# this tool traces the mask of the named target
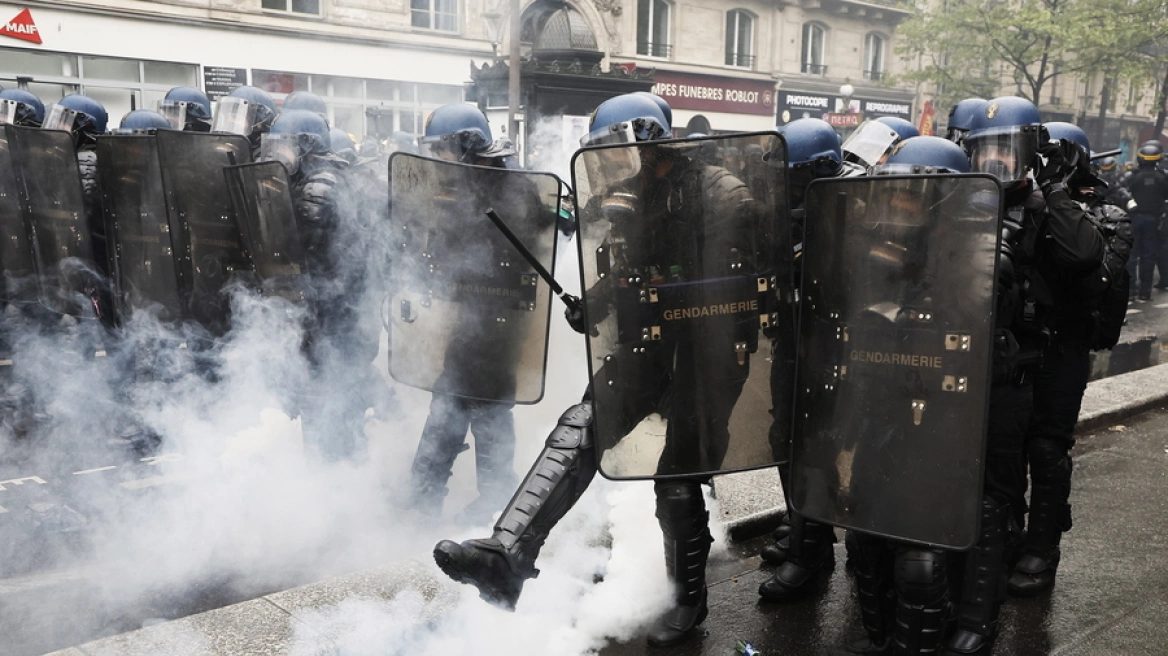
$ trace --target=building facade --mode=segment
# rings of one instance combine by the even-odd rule
[[[112,127],[131,108],[153,108],[171,86],[200,86],[214,99],[243,82],[267,89],[278,99],[295,90],[310,90],[326,99],[333,124],[357,136],[403,131],[419,134],[426,114],[440,104],[464,100],[472,69],[497,63],[506,49],[507,0],[43,0],[18,3],[0,2],[0,20],[10,20],[0,35],[0,86],[25,86],[49,103],[74,91],[88,94],[107,106]],[[571,29],[591,34],[598,57],[587,66],[608,73],[619,67],[629,77],[652,80],[653,89],[672,103],[678,133],[764,130],[805,115],[856,114],[835,120],[846,125],[863,115],[913,116],[913,92],[882,84],[900,63],[892,56],[896,23],[907,14],[893,2],[846,0],[572,0],[522,1],[524,54],[529,56],[543,19],[558,9],[571,9],[577,18]]]

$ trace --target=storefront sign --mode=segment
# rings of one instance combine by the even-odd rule
[[[25,8],[13,18],[0,26],[0,36],[5,36],[38,44],[42,44],[42,40],[38,29],[31,15],[30,9]]]
[[[868,117],[876,117],[889,116],[903,118],[907,120],[911,120],[912,110],[912,106],[911,102],[902,102],[882,100],[863,100],[863,110]]]
[[[825,114],[836,111],[839,99],[835,96],[822,94],[793,91],[780,91],[778,95],[778,123],[782,125],[801,118],[823,118]]]
[[[654,76],[655,83],[651,91],[666,100],[673,109],[760,115],[771,115],[774,111],[774,82],[762,80],[672,72],[658,69]]]
[[[863,115],[858,113],[833,113],[824,114],[823,119],[833,127],[855,127],[859,126],[863,119]]]
[[[238,87],[247,84],[247,70],[242,68],[220,67],[204,67],[204,90],[208,97],[213,101],[225,96]]]

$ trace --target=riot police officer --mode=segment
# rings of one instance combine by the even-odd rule
[[[258,158],[262,136],[269,132],[279,112],[272,97],[265,91],[253,86],[244,85],[236,88],[229,95],[218,100],[218,107],[212,125],[211,132],[237,134],[247,137],[251,145],[253,160]]]
[[[410,487],[413,507],[426,515],[438,515],[441,511],[454,461],[465,448],[468,429],[474,438],[477,480],[480,497],[462,512],[464,519],[479,519],[502,505],[515,484],[513,464],[515,440],[512,402],[471,399],[435,391],[432,395],[430,410],[411,468]],[[428,117],[421,140],[424,153],[443,160],[503,168],[505,164],[492,149],[493,143],[489,124],[481,111],[470,104],[456,103],[439,107]],[[448,367],[444,375],[459,376],[463,368]],[[464,353],[457,358],[476,358],[475,353]]]
[[[1037,270],[1051,292],[1053,302],[1047,322],[1050,338],[1034,377],[1032,414],[1026,436],[1025,453],[1030,479],[1030,495],[1022,551],[1008,582],[1009,593],[1019,596],[1034,596],[1051,588],[1060,559],[1059,545],[1061,534],[1071,528],[1070,492],[1072,467],[1071,449],[1075,442],[1074,429],[1090,373],[1089,351],[1099,347],[1100,333],[1108,328],[1100,322],[1111,321],[1116,337],[1122,324],[1127,292],[1123,271],[1107,271],[1091,276],[1077,275],[1047,264]],[[1049,161],[1037,175],[1039,183],[1062,184],[1069,199],[1091,205],[1096,225],[1116,225],[1124,220],[1122,209],[1104,205],[1094,191],[1098,183],[1088,165],[1090,146],[1086,133],[1070,123],[1055,122],[1044,125],[1053,142],[1043,149]],[[1095,291],[1088,288],[1096,277],[1119,291],[1119,312],[1102,306],[1096,297],[1108,290]],[[1074,210],[1064,201],[1068,214]],[[1023,502],[1018,498],[1015,514]]]
[[[1103,253],[1102,238],[1079,204],[1072,200],[1067,182],[1087,159],[1071,160],[1075,147],[1062,142],[1046,143],[1037,107],[1023,98],[1001,97],[990,100],[982,111],[975,115],[965,142],[974,170],[992,174],[1003,183],[1007,212],[1003,219],[1003,247],[998,316],[994,346],[994,385],[991,392],[980,537],[974,547],[964,555],[965,565],[958,599],[957,628],[949,643],[950,650],[962,654],[988,653],[998,632],[998,616],[1010,553],[1017,540],[1026,484],[1023,450],[1033,411],[1035,369],[1048,346],[1053,314],[1066,311],[1080,277],[1101,265]]]
[[[80,94],[70,94],[51,107],[49,115],[42,124],[42,129],[67,131],[71,134],[76,153],[77,164],[81,178],[86,217],[92,240],[95,264],[102,280],[88,283],[94,287],[95,305],[105,325],[113,325],[111,296],[107,284],[110,271],[102,210],[96,149],[97,136],[106,132],[108,115],[104,107],[94,99]]]
[[[1138,167],[1126,181],[1126,186],[1136,205],[1130,211],[1134,236],[1133,252],[1129,261],[1128,270],[1132,277],[1133,293],[1137,301],[1150,301],[1153,284],[1153,266],[1161,259],[1164,249],[1160,229],[1164,214],[1168,207],[1168,175],[1158,168],[1162,158],[1163,149],[1158,141],[1150,141],[1141,146],[1137,154]],[[1161,268],[1158,289],[1168,289],[1168,280],[1164,279],[1165,273]]]
[[[857,596],[866,636],[845,649],[845,653],[916,655],[940,652],[951,613],[948,565],[950,554],[941,549],[885,538],[858,530],[848,530],[844,541],[854,573]],[[920,175],[968,173],[969,163],[964,151],[952,141],[937,137],[911,137],[899,143],[884,163],[873,169],[873,175]],[[904,214],[887,237],[909,250],[926,251],[930,232],[947,230],[947,225],[918,224],[927,214],[927,207],[936,204],[936,188],[909,182],[904,193],[897,197],[901,204],[898,208]],[[881,457],[870,450],[856,450],[852,486],[856,485],[859,472],[873,468],[872,459]],[[927,257],[925,252],[909,253],[903,265],[909,268],[922,266],[914,257]],[[928,305],[927,299],[915,298],[907,301],[911,306]],[[946,316],[950,326],[964,323]]]
[[[261,143],[261,160],[282,162],[288,172],[296,219],[310,277],[307,321],[304,350],[314,373],[314,386],[304,395],[303,422],[306,444],[328,460],[357,457],[363,449],[366,371],[376,354],[376,342],[363,332],[361,300],[364,294],[363,258],[353,256],[359,245],[359,234],[354,230],[355,206],[350,205],[352,194],[346,176],[347,162],[331,153],[331,134],[322,116],[305,110],[286,110],[277,118]]]
[[[780,466],[779,471],[787,509],[776,535],[777,542],[764,547],[759,554],[763,560],[779,567],[771,578],[759,585],[759,595],[767,601],[788,601],[800,598],[828,576],[835,563],[833,544],[835,540],[833,529],[828,525],[807,521],[790,510],[790,466]],[[816,179],[864,175],[865,171],[860,163],[845,162],[836,133],[824,120],[803,117],[791,122],[780,130],[787,142],[790,182],[791,207],[797,234],[802,224],[802,207],[806,186]],[[772,412],[774,416],[769,437],[773,449],[785,459],[789,451],[790,412],[793,395],[793,379],[790,374],[795,368],[795,344],[772,339]],[[796,234],[794,240],[797,249],[801,247],[801,236]],[[795,321],[793,315],[782,320]]]
[[[44,119],[45,113],[44,105],[33,93],[20,89],[5,89],[0,92],[0,124],[9,124],[30,127],[40,127]]]
[[[733,240],[749,223],[740,212],[751,206],[751,196],[744,184],[723,168],[703,164],[677,150],[654,147],[651,143],[670,134],[669,122],[654,101],[644,95],[630,94],[604,101],[593,114],[584,144],[640,143],[632,176],[614,181],[603,194],[581,210],[581,215],[602,211],[613,231],[659,230],[632,251],[652,262],[642,262],[651,276],[686,276],[695,262],[669,267],[667,262],[654,259],[672,244],[688,243],[684,235],[702,234],[702,229],[669,223],[703,207],[713,207],[724,213],[718,240]],[[596,430],[592,417],[594,390],[590,389],[583,402],[564,413],[538,458],[502,514],[491,537],[457,543],[445,539],[435,547],[435,560],[455,580],[476,585],[484,598],[512,609],[526,581],[539,573],[534,564],[549,533],[582,494],[597,471]],[[670,418],[659,468],[682,463],[669,457],[714,459],[705,464],[719,470],[728,435],[725,422],[743,384],[733,368],[733,349],[702,354],[690,352],[694,343],[674,342],[662,336],[663,349],[655,349],[643,371],[652,388],[634,399],[612,398],[612,392],[603,392],[618,408],[615,433],[639,423],[654,406]],[[661,647],[684,641],[708,614],[705,571],[711,540],[701,486],[709,478],[683,476],[656,480],[657,515],[664,537],[667,570],[674,587],[674,605],[649,629],[648,644]],[[703,382],[689,377],[702,357],[712,358],[706,371],[720,380],[702,397]],[[596,306],[589,305],[588,322],[596,323],[606,316],[606,297],[594,288],[600,299]],[[578,332],[591,332],[581,313],[567,312],[569,322]],[[635,219],[640,202],[645,201],[643,221]],[[716,359],[714,353],[729,355],[729,363]],[[597,286],[616,284],[603,277]]]
[[[967,98],[956,103],[950,111],[946,132],[946,138],[958,145],[962,145],[965,137],[968,133],[974,116],[979,112],[983,111],[987,101],[980,98]]]
[[[210,101],[206,94],[197,88],[181,86],[170,89],[164,98],[159,104],[159,112],[166,117],[174,129],[186,131],[203,132],[211,132],[212,122],[212,113]]]

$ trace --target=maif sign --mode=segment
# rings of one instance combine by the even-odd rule
[[[5,36],[38,44],[43,43],[38,29],[33,20],[30,9],[25,8],[13,18],[0,26],[0,36]]]

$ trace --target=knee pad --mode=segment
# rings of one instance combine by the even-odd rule
[[[693,481],[670,480],[657,482],[654,488],[656,496],[656,515],[664,532],[671,537],[686,535],[700,530],[708,525],[708,515],[705,508],[701,484]]]
[[[593,409],[591,403],[585,402],[573,406],[563,413],[555,428],[546,440],[546,447],[557,449],[568,449],[587,448],[592,446],[591,426]]]
[[[943,598],[948,589],[948,566],[947,555],[940,550],[928,549],[913,549],[903,548],[897,550],[895,565],[895,583],[898,594],[905,603],[916,606],[929,606]]]

